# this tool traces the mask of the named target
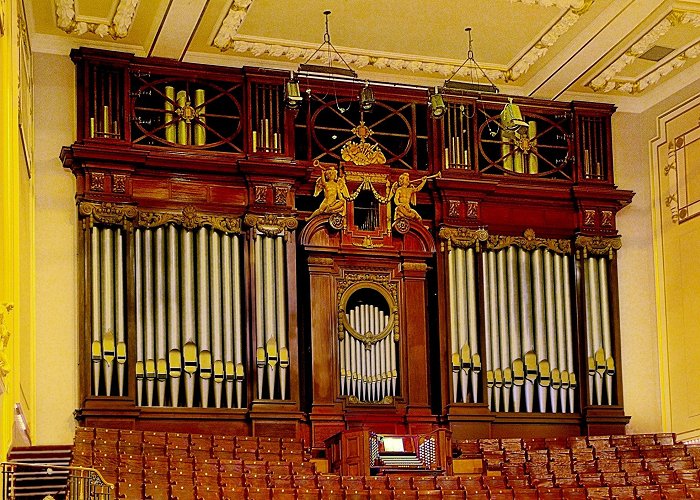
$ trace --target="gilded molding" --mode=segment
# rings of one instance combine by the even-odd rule
[[[544,248],[553,252],[560,254],[571,254],[571,244],[569,240],[564,240],[537,238],[536,239],[534,229],[528,228],[521,237],[511,236],[491,235],[488,240],[487,248],[491,250],[498,250],[512,246],[517,246],[525,250],[530,251],[540,248]]]
[[[307,262],[311,265],[318,265],[331,266],[334,264],[334,260],[332,258],[328,257],[309,257]]]
[[[277,235],[286,231],[292,231],[296,229],[298,225],[297,219],[290,217],[278,216],[274,214],[268,214],[261,216],[250,214],[246,214],[244,217],[244,223],[248,226],[252,227],[257,231],[269,237],[277,236]]]
[[[228,49],[234,41],[234,38],[246,17],[253,0],[234,0],[211,45],[218,48],[223,51]]]
[[[423,272],[427,271],[428,267],[429,266],[425,263],[421,262],[404,262],[402,265],[402,269],[405,271],[419,271]]]
[[[7,350],[9,339],[11,334],[7,327],[6,316],[11,312],[14,307],[12,303],[4,303],[0,305],[0,378],[5,377],[11,370],[10,361],[7,356]]]
[[[363,343],[368,347],[376,343],[389,335],[393,335],[393,340],[398,342],[400,331],[398,316],[398,288],[396,283],[391,281],[388,274],[356,273],[347,273],[337,283],[337,299],[338,335],[339,339],[343,339],[346,333]],[[383,331],[375,333],[370,331],[362,332],[356,331],[350,323],[346,310],[350,298],[359,290],[372,289],[379,293],[384,299],[389,310],[389,319]]]
[[[700,13],[675,9],[671,11],[666,17],[653,27],[643,36],[626,50],[621,56],[609,65],[586,85],[594,91],[605,93],[615,90],[631,94],[638,94],[650,86],[656,84],[664,76],[683,65],[689,60],[700,56],[700,42],[696,43],[645,75],[633,81],[628,78],[617,78],[618,74],[656,44],[659,39],[665,35],[674,27],[685,24],[691,24],[696,28],[700,27]]]
[[[133,22],[135,14],[141,0],[120,0],[118,4],[114,15],[109,24],[79,20],[76,15],[75,6],[75,0],[55,0],[56,25],[60,29],[69,34],[82,35],[87,32],[92,32],[103,38],[108,35],[115,39],[123,38],[127,36]]]
[[[482,228],[476,229],[472,229],[464,227],[453,228],[449,227],[441,227],[438,233],[439,238],[446,241],[449,246],[463,248],[475,247],[479,249],[481,243],[486,242],[489,237],[487,230]]]
[[[583,257],[586,258],[589,254],[595,256],[607,256],[612,259],[613,252],[619,250],[622,245],[620,236],[613,237],[591,236],[577,236],[575,243],[576,250],[583,252]]]
[[[291,45],[291,41],[239,36],[238,31],[253,0],[235,0],[212,43],[213,46],[223,51],[230,50],[242,53],[248,52],[257,57],[265,55],[287,59],[291,61],[306,60],[313,56],[318,61],[325,57],[325,53],[318,52],[314,46]],[[583,14],[591,7],[595,0],[510,0],[514,2],[518,2],[546,7],[556,6],[567,10],[559,18],[532,46],[524,55],[509,68],[483,67],[488,79],[510,82],[519,78],[534,64],[547,53],[560,37],[575,25]],[[347,64],[355,68],[372,67],[379,70],[400,70],[442,75],[449,78],[459,68],[463,61],[445,64],[443,59],[432,59],[405,56],[401,54],[370,52],[340,48],[339,53]],[[464,77],[470,76],[471,67],[463,67],[458,74]]]
[[[118,225],[127,228],[131,227],[134,221],[139,215],[138,209],[134,206],[109,203],[80,202],[78,206],[79,215],[84,218],[88,218],[91,224],[95,222],[114,225]]]

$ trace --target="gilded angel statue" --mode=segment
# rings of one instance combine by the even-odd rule
[[[325,170],[317,180],[314,195],[317,196],[323,191],[324,197],[319,207],[310,216],[314,217],[321,214],[339,214],[344,217],[346,214],[346,202],[350,197],[345,181],[344,176],[338,176],[338,171],[334,166]]]
[[[402,173],[399,177],[398,182],[394,182],[389,193],[389,198],[393,200],[395,205],[394,220],[404,219],[413,220],[421,220],[421,216],[410,206],[416,204],[416,193],[423,188],[428,179],[436,177],[440,177],[440,173],[430,176],[426,176],[411,182],[408,173]],[[412,184],[418,182],[417,186]]]

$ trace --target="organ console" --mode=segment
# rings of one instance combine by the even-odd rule
[[[460,439],[472,437],[544,436],[624,432],[616,264],[621,241],[614,216],[634,195],[614,185],[610,137],[611,105],[549,102],[444,89],[446,112],[440,120],[429,116],[427,88],[378,86],[371,114],[357,104],[359,83],[307,78],[293,109],[283,106],[287,73],[255,68],[232,69],[152,60],[83,48],[73,52],[78,84],[78,137],[60,156],[77,180],[77,215],[79,219],[81,394],[77,417],[83,424],[108,427],[303,437],[321,454],[329,439],[345,431],[360,432],[368,447],[380,436],[424,436],[438,429]]]

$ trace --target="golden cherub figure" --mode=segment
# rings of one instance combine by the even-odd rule
[[[314,196],[318,196],[322,191],[324,194],[324,198],[318,208],[311,214],[311,218],[321,214],[339,214],[344,217],[346,214],[346,202],[350,197],[345,181],[344,176],[338,176],[338,172],[335,167],[331,167],[322,172],[322,175],[317,178]]]
[[[410,206],[416,204],[416,193],[423,188],[428,179],[441,176],[440,173],[430,176],[426,176],[411,182],[408,173],[402,173],[399,177],[398,182],[394,182],[389,193],[389,198],[393,199],[395,206],[394,217],[394,221],[401,219],[416,220],[421,220],[421,216]],[[417,181],[418,185],[412,185]]]

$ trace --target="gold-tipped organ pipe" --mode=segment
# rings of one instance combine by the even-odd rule
[[[498,276],[496,254],[493,250],[484,253],[484,257],[485,267],[488,267],[488,293],[484,294],[488,296],[489,308],[487,312],[490,324],[491,346],[491,364],[493,372],[493,393],[492,402],[494,410],[498,412],[500,409],[503,381],[503,374],[500,362],[500,336],[498,306],[498,288],[497,284]]]
[[[156,364],[156,380],[158,400],[159,405],[164,406],[167,377],[168,378],[166,357],[167,353],[166,312],[166,303],[163,299],[166,295],[166,275],[164,228],[159,226],[155,231],[155,293],[154,297],[155,315],[155,334],[156,350],[155,354]]]
[[[255,308],[256,316],[256,341],[257,345],[256,354],[257,376],[257,395],[260,400],[263,396],[263,381],[265,364],[266,360],[265,347],[264,301],[263,292],[263,246],[262,235],[254,234],[251,240],[251,244],[255,258],[254,271],[255,269],[255,288],[256,304]]]
[[[278,355],[276,320],[275,293],[276,287],[274,241],[273,237],[262,236],[263,244],[263,254],[264,260],[268,265],[264,265],[263,272],[264,304],[265,320],[265,346],[267,366],[268,399],[273,399],[276,391]]]
[[[91,303],[92,309],[92,335],[91,356],[93,368],[93,395],[99,395],[101,377],[102,345],[102,338],[101,331],[102,327],[101,316],[101,289],[100,280],[101,276],[100,267],[100,229],[94,225],[91,230],[91,277],[92,299]]]
[[[185,371],[185,394],[187,407],[193,407],[194,403],[195,376],[198,366],[197,345],[196,341],[195,296],[194,253],[194,237],[193,232],[182,228],[180,232],[181,244],[181,303],[184,373]]]
[[[217,409],[222,407],[222,397],[225,374],[223,348],[222,306],[221,257],[221,238],[219,233],[212,229],[209,232],[209,268],[210,274],[211,312],[211,363],[213,374],[214,405]]]
[[[461,366],[460,377],[461,401],[466,402],[468,395],[468,377],[471,366],[471,354],[468,343],[467,294],[466,288],[465,253],[464,249],[458,248],[455,249],[456,255],[456,292],[457,302],[458,340],[460,351]]]
[[[553,254],[556,315],[557,360],[557,372],[553,378],[553,389],[559,392],[558,397],[561,404],[561,411],[566,412],[568,397],[565,385],[565,380],[568,379],[568,374],[566,362],[566,335],[565,324],[566,318],[564,308],[565,308],[564,297],[566,294],[564,287],[563,273],[566,271],[562,268],[563,262],[562,256],[558,254]]]
[[[605,353],[603,352],[602,339],[600,309],[600,295],[598,271],[598,262],[595,257],[589,256],[587,260],[588,266],[588,283],[590,302],[589,309],[591,320],[592,358],[594,369],[595,396],[597,405],[602,405],[603,401],[603,379],[606,367],[605,364]]]
[[[143,397],[145,370],[144,362],[143,341],[144,336],[143,327],[143,289],[142,278],[143,274],[142,253],[142,229],[136,229],[135,234],[135,282],[136,336],[136,370],[137,406],[143,405]]]
[[[574,358],[573,351],[573,331],[571,307],[570,289],[570,276],[569,257],[564,254],[563,259],[564,297],[565,319],[566,361],[566,365],[569,378],[568,384],[568,397],[569,399],[568,412],[574,412],[576,380],[573,363]]]
[[[118,365],[118,384],[119,396],[124,396],[126,382],[125,377],[125,366],[127,359],[126,339],[125,316],[125,307],[124,300],[125,296],[124,271],[123,238],[121,229],[115,230],[115,293],[116,297],[115,304],[115,309],[116,349],[116,357]]]
[[[275,254],[276,298],[277,339],[280,374],[280,385],[281,399],[287,399],[287,370],[290,362],[287,341],[286,304],[287,300],[286,295],[285,251],[285,243],[283,235],[278,235],[275,239]]]
[[[517,258],[517,250],[515,246],[511,246],[506,250],[507,272],[508,304],[507,302],[510,357],[510,365],[512,369],[513,379],[512,393],[514,406],[513,411],[520,411],[522,386],[524,383],[524,367],[522,363],[521,354],[520,309]]]
[[[165,86],[165,93],[166,99],[164,104],[165,112],[165,137],[167,141],[173,143],[177,142],[177,124],[176,126],[177,116],[174,112],[175,102],[175,91],[173,86]]]
[[[598,257],[599,268],[600,298],[601,326],[601,332],[603,348],[606,366],[605,377],[605,387],[607,398],[607,404],[613,405],[612,393],[613,385],[613,376],[615,371],[615,367],[612,349],[612,344],[610,324],[609,299],[608,290],[607,262],[606,257]]]
[[[204,145],[206,142],[206,131],[205,124],[206,120],[205,115],[206,115],[205,100],[205,93],[204,89],[195,89],[194,106],[197,119],[194,124],[194,145]]]
[[[478,329],[477,304],[476,283],[478,278],[476,274],[475,257],[473,248],[466,249],[466,258],[467,270],[466,274],[467,296],[468,326],[468,331],[469,345],[471,353],[471,376],[472,402],[477,404],[479,391],[479,374],[481,370],[481,360],[478,345]]]
[[[178,229],[170,223],[167,227],[167,253],[168,257],[167,272],[167,279],[168,331],[168,373],[170,381],[170,397],[172,406],[178,406],[179,398],[180,378],[182,374],[182,352],[180,332],[180,303],[179,294],[180,290],[179,273]]]
[[[245,390],[244,381],[245,372],[243,362],[243,344],[241,298],[243,293],[241,283],[240,240],[240,236],[229,236],[233,243],[232,248],[233,290],[233,294],[232,298],[234,319],[233,318],[234,332],[233,338],[236,390],[236,403],[238,408],[242,408],[243,404],[243,395]],[[227,379],[231,370],[227,363]]]
[[[208,268],[209,260],[208,235],[206,228],[202,227],[197,230],[197,335],[199,358],[200,403],[203,408],[208,408],[210,379],[212,374],[210,335],[211,335],[209,286],[209,272]]]
[[[547,342],[547,358],[550,368],[550,385],[549,392],[551,408],[551,412],[557,412],[558,400],[558,383],[555,379],[559,371],[555,371],[558,365],[557,358],[556,306],[554,288],[553,265],[551,252],[544,250],[543,259],[545,290],[545,308],[546,320]]]
[[[507,266],[506,262],[507,250],[503,249],[497,252],[498,294],[499,330],[500,360],[503,376],[503,394],[504,412],[510,411],[510,400],[509,393],[512,386],[512,370],[510,367],[511,360],[509,339],[508,312],[507,275]]]
[[[534,337],[532,319],[533,310],[532,297],[531,266],[530,252],[518,247],[518,263],[521,307],[520,312],[521,337],[522,345],[522,352],[525,382],[524,383],[526,412],[533,412],[534,394],[534,389],[537,377],[537,359],[534,350]]]
[[[450,322],[450,343],[452,374],[453,396],[453,402],[460,402],[459,395],[459,373],[461,370],[461,362],[459,353],[459,349],[457,309],[456,275],[455,250],[451,248],[447,253],[448,267],[449,308]]]
[[[153,394],[156,376],[155,349],[154,299],[153,282],[154,273],[153,266],[153,236],[152,231],[147,229],[143,233],[143,273],[142,278],[144,282],[143,288],[144,294],[143,323],[144,321],[145,363],[146,393],[147,406],[154,406],[154,401]]]
[[[547,352],[546,345],[547,339],[546,334],[544,268],[542,250],[537,248],[531,255],[532,271],[534,282],[534,310],[535,350],[539,374],[538,393],[539,411],[543,413],[546,412],[546,395],[551,379],[549,363],[547,359]]]
[[[102,353],[106,393],[107,397],[111,395],[113,371],[114,366],[113,363],[116,353],[114,325],[114,276],[113,233],[113,229],[109,227],[104,227],[101,231],[102,240],[101,265],[101,297],[102,305],[101,309],[102,315]]]

